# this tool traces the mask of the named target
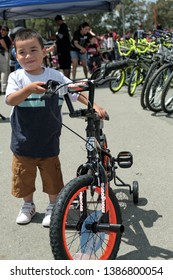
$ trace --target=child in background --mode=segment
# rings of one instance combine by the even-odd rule
[[[90,38],[90,42],[87,48],[88,60],[88,66],[90,73],[93,73],[97,68],[101,67],[101,58],[99,46],[97,40],[98,39],[94,36],[93,36]]]

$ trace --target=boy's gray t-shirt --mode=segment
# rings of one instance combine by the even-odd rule
[[[11,126],[12,130],[11,141],[11,148],[12,152],[17,154],[21,156],[36,157],[48,157],[55,156],[59,154],[59,139],[61,132],[62,121],[61,118],[61,109],[63,101],[63,95],[67,92],[67,88],[62,88],[59,93],[59,94],[45,100],[41,101],[40,98],[43,94],[37,94],[33,93],[25,100],[21,103],[16,106],[14,106],[11,115]],[[16,70],[9,75],[7,88],[6,91],[6,97],[10,94],[24,87],[28,84],[35,81],[41,81],[46,82],[49,80],[55,80],[61,83],[67,83],[71,81],[60,72],[54,69],[50,68],[44,68],[43,74],[39,75],[31,75],[23,69]],[[73,102],[77,100],[78,96],[77,94],[73,94],[72,98]]]

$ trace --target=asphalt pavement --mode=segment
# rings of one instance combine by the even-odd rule
[[[122,212],[125,229],[117,259],[122,260],[165,260],[173,259],[173,213],[172,209],[173,193],[173,116],[168,116],[164,113],[154,114],[151,111],[143,110],[140,105],[140,90],[136,93],[134,97],[129,97],[125,86],[120,92],[113,94],[109,89],[108,84],[96,89],[96,102],[108,110],[110,117],[110,121],[105,122],[105,130],[108,140],[109,147],[115,157],[121,150],[129,151],[133,154],[134,162],[131,168],[127,169],[118,168],[117,175],[128,184],[132,184],[133,181],[138,181],[139,185],[139,201],[138,205],[134,205],[133,200],[128,188],[115,186],[112,181],[111,185],[114,190],[119,200]],[[10,150],[10,136],[11,132],[9,118],[11,107],[4,104],[4,96],[0,95],[0,113],[6,117],[6,120],[0,120],[0,215],[1,219],[0,234],[0,260],[49,260],[53,259],[49,241],[49,229],[43,227],[41,223],[44,216],[44,212],[48,204],[48,198],[46,194],[42,193],[41,181],[38,172],[37,181],[37,190],[35,194],[35,201],[37,213],[30,224],[21,227],[14,222],[22,204],[22,200],[15,198],[11,195],[11,160],[12,154]],[[86,161],[85,148],[85,143],[70,131],[63,127],[61,141],[61,154],[60,156],[65,183],[75,177],[77,167],[82,163]],[[63,110],[63,122],[78,133],[85,137],[85,121],[80,119],[70,119],[68,115],[68,111],[64,103]],[[78,70],[78,77],[83,77],[80,67]],[[80,108],[82,105],[76,104]]]

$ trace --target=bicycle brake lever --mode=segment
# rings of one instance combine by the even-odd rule
[[[47,92],[42,96],[40,98],[41,101],[44,100],[48,99],[49,97],[49,99],[54,95],[56,94],[53,92],[49,92],[51,91]]]
[[[57,93],[55,93],[56,91],[56,87],[60,85],[60,83],[56,81],[52,80],[48,80],[47,83],[42,85],[43,88],[47,89],[47,93],[46,91],[45,94],[43,96],[42,95],[40,99],[41,101],[46,99],[49,98],[50,98]]]
[[[40,86],[43,88],[46,89],[48,89],[48,88],[47,84],[44,84]]]

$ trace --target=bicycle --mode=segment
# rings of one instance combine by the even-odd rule
[[[151,59],[153,55],[153,53],[157,51],[157,46],[155,46],[153,42],[147,42],[146,40],[141,42],[137,42],[131,38],[128,42],[126,46],[122,45],[119,43],[117,43],[118,47],[119,53],[120,54],[122,59],[124,59],[128,57],[131,61],[131,63],[127,66],[118,70],[113,71],[112,76],[116,77],[114,78],[116,79],[110,81],[109,86],[112,92],[115,93],[119,91],[122,87],[124,85],[128,86],[128,92],[129,96],[133,96],[138,85],[142,84],[144,80],[149,67],[151,63]]]
[[[153,54],[156,52],[157,48],[154,44],[153,46],[153,42],[147,43],[149,42],[138,42],[136,46],[136,63],[132,69],[128,84],[128,92],[129,96],[133,96],[138,86],[144,84],[148,72],[151,66],[152,62]]]
[[[169,50],[170,49],[171,49],[172,44],[170,41],[170,36],[166,35],[168,34],[164,32],[160,32],[154,31],[154,33],[149,36],[155,41],[156,45],[158,45],[158,50],[156,54],[155,53],[152,59],[152,63],[149,69],[145,78],[143,86],[141,92],[140,99],[140,103],[143,109],[145,109],[147,108],[146,99],[146,90],[150,80],[151,80],[151,78],[161,66],[168,62],[166,58],[168,56]]]
[[[157,113],[158,112],[162,111],[161,103],[161,99],[162,93],[171,74],[173,70],[173,63],[170,58],[169,62],[160,67],[150,79],[146,89],[146,104],[149,110],[150,110]]]
[[[124,84],[128,86],[128,82],[131,71],[132,66],[128,63],[127,65],[127,58],[126,60],[127,56],[129,61],[129,58],[133,57],[133,52],[135,48],[134,44],[134,40],[130,41],[129,47],[120,45],[119,41],[118,43],[117,41],[118,51],[123,59],[119,60],[122,62],[124,59],[125,63],[124,64],[122,63],[121,67],[117,69],[113,69],[115,68],[105,66],[105,65],[109,65],[113,62],[108,62],[104,64],[101,65],[101,67],[96,68],[94,72],[92,74],[90,79],[93,80],[99,79],[101,76],[103,80],[104,79],[109,76],[110,78],[106,80],[109,82],[109,89],[114,93],[118,92],[122,87]],[[123,48],[123,52],[121,51]],[[106,72],[105,70],[106,68]]]
[[[82,80],[73,84],[72,82],[68,85],[60,85],[53,81],[48,81],[48,91],[42,98],[50,97],[53,94],[58,94],[58,90],[62,87],[67,86],[70,93],[76,92],[89,91],[88,104],[87,109],[83,109],[75,110],[69,98],[68,94],[63,95],[69,110],[70,117],[75,118],[81,117],[85,119],[87,123],[86,130],[86,140],[79,135],[86,143],[87,157],[87,162],[79,166],[77,170],[76,177],[66,184],[59,194],[55,205],[53,209],[50,226],[50,242],[53,255],[55,260],[69,259],[90,260],[115,259],[117,255],[121,241],[121,237],[124,230],[119,203],[109,183],[114,179],[115,185],[122,186],[128,186],[133,197],[134,203],[138,203],[138,182],[134,181],[132,186],[125,183],[115,174],[118,167],[127,168],[131,167],[133,161],[133,157],[131,153],[126,151],[120,152],[116,158],[112,156],[107,144],[106,136],[103,131],[103,120],[100,119],[93,108],[94,101],[95,85],[100,82],[92,80]],[[114,67],[121,67],[122,63],[115,63]],[[105,67],[105,71],[109,69]],[[108,81],[105,78],[104,82]],[[112,63],[110,67],[113,67]]]
[[[127,86],[129,82],[129,80],[133,66],[133,64],[131,65],[126,65],[126,66],[119,69],[114,70],[111,74],[112,78],[113,77],[115,78],[109,82],[109,87],[113,94],[119,91],[125,84]],[[128,46],[121,45],[120,42],[117,42],[118,51],[122,60],[126,59],[127,57],[133,59],[134,57],[134,53],[136,48],[134,42],[134,40],[129,40],[128,45]]]

